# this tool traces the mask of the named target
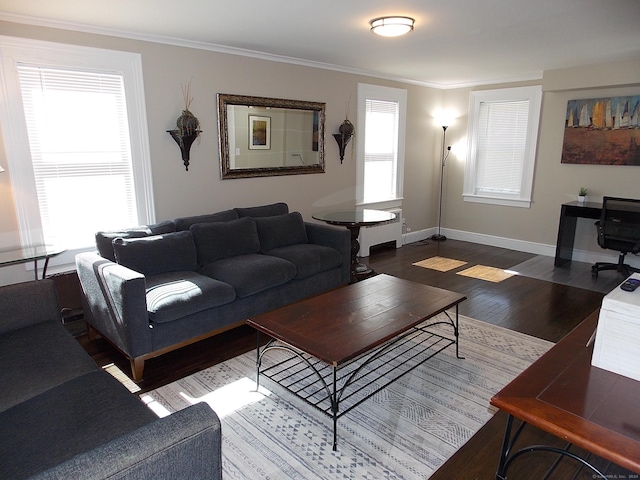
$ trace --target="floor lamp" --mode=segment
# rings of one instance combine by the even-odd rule
[[[433,241],[444,241],[448,238],[441,234],[442,204],[443,198],[443,193],[444,171],[446,159],[448,158],[451,148],[449,145],[446,149],[446,156],[445,153],[446,131],[449,126],[442,126],[443,132],[442,146],[441,167],[440,190],[439,203],[438,226],[438,232],[430,237]]]

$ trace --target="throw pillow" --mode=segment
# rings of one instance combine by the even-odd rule
[[[233,210],[226,210],[215,213],[195,216],[177,218],[175,221],[176,231],[188,230],[194,224],[202,223],[223,222],[235,220],[239,218],[237,213]]]
[[[174,222],[169,220],[150,225],[145,225],[114,231],[100,231],[95,234],[95,239],[97,250],[101,256],[115,262],[115,254],[112,243],[115,238],[138,238],[155,235],[170,233],[176,231]]]
[[[236,220],[225,222],[201,223],[190,226],[190,230],[193,234],[197,251],[197,257],[200,265],[205,265],[214,261],[239,255],[260,253],[260,245],[255,220],[251,218],[241,218]]]
[[[283,215],[259,218],[255,218],[260,243],[261,251],[264,253],[276,248],[296,244],[307,243],[308,240],[302,216],[299,212],[294,212]]]
[[[194,271],[198,268],[195,244],[190,231],[185,231],[138,238],[116,238],[113,242],[114,251],[117,263],[132,269],[146,276],[150,276],[168,272],[181,271]]]

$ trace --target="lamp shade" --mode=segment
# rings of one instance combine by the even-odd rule
[[[415,21],[413,18],[401,16],[392,16],[388,17],[381,17],[371,20],[370,23],[372,32],[381,36],[392,37],[403,35],[413,30]]]

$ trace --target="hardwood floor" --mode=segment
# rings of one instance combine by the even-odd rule
[[[405,245],[401,248],[377,248],[365,261],[379,273],[384,273],[466,294],[467,298],[460,306],[461,314],[551,341],[556,342],[601,305],[603,293],[516,275],[498,284],[459,275],[455,273],[476,264],[507,269],[535,257],[526,253],[452,240],[440,243],[430,241]],[[139,392],[148,391],[255,348],[255,332],[247,327],[241,327],[212,338],[148,361],[145,367],[144,380],[138,383]],[[494,479],[506,416],[499,413],[430,478],[435,479]],[[99,365],[114,365],[130,376],[129,363],[104,340],[89,341],[81,334],[78,339]],[[447,273],[411,265],[416,262],[434,256],[439,256],[468,262],[463,266]],[[536,463],[524,461],[513,465],[509,478],[525,479],[543,477],[547,464],[536,459]],[[535,443],[559,443],[557,439],[531,428],[526,431],[526,439]],[[549,478],[571,478],[564,469]],[[576,478],[595,478],[590,474],[583,472]],[[636,476],[620,476],[616,478],[639,478]]]

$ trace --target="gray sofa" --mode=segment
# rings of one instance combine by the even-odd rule
[[[0,437],[0,478],[14,480],[26,478],[51,479],[100,479],[107,478],[130,479],[221,478],[221,432],[219,419],[207,404],[201,403],[160,419],[111,375],[99,369],[89,356],[62,324],[54,283],[51,279],[0,287]]]
[[[141,380],[145,360],[244,324],[249,317],[349,283],[350,236],[346,229],[305,222],[298,212],[290,213],[286,203],[227,210],[212,214],[181,218],[151,226],[116,232],[99,232],[96,236],[98,252],[78,254],[76,258],[77,271],[82,286],[85,318],[88,324],[119,349],[130,361],[134,380]]]

